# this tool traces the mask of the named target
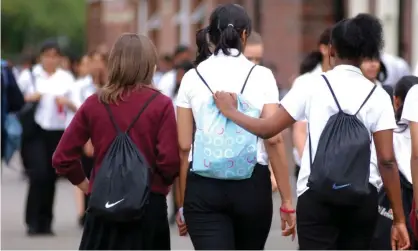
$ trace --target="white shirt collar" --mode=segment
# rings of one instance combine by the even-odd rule
[[[230,48],[230,49],[227,50],[230,51],[231,55],[225,55],[222,50],[219,50],[217,54],[213,54],[212,57],[227,57],[231,56],[235,57],[239,57],[243,56],[241,52],[240,54],[238,50],[234,48]]]
[[[363,75],[360,69],[360,68],[350,65],[337,65],[339,66],[335,66],[334,69],[335,70],[339,71],[340,70],[356,72],[357,73]]]
[[[323,73],[323,70],[321,64],[319,64],[310,72],[313,74],[319,74]]]

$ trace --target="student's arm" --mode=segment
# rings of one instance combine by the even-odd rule
[[[404,214],[401,196],[400,184],[398,168],[394,153],[393,144],[393,129],[387,129],[389,130],[376,131],[373,135],[375,145],[379,171],[383,181],[383,185],[391,203],[392,211],[393,209],[394,221],[396,223],[405,223],[405,219]]]
[[[264,142],[271,166],[272,173],[275,180],[281,197],[282,207],[289,209],[293,209],[292,200],[291,189],[286,152],[282,135],[279,134],[269,139],[264,141]]]
[[[310,98],[313,83],[305,84],[304,82],[293,87],[282,100],[278,110],[271,117],[258,119],[250,117],[236,110],[236,99],[233,94],[224,92],[218,92],[214,94],[215,102],[219,110],[227,117],[246,130],[264,139],[270,138],[281,132],[286,128],[290,126],[297,120],[302,120],[305,116],[305,110],[306,104]]]
[[[296,121],[293,126],[293,130],[292,135],[293,143],[297,151],[299,159],[300,158],[302,158],[304,148],[307,136],[307,122],[305,121]]]
[[[66,129],[57,146],[52,159],[52,164],[58,174],[61,175],[66,176],[71,183],[79,187],[84,193],[88,193],[88,180],[87,180],[81,164],[80,159],[83,147],[90,137],[87,120],[85,113],[84,106],[79,109],[75,115],[70,124]]]
[[[33,73],[29,69],[23,71],[18,78],[17,83],[21,91],[24,95],[24,101],[27,102],[36,102],[40,100],[42,95],[34,89],[34,85],[33,80],[34,82],[34,78],[32,75]]]
[[[382,95],[380,102],[380,111],[375,111],[376,117],[372,119],[375,121],[371,126],[376,152],[377,162],[380,174],[382,178],[384,188],[389,198],[393,212],[394,218],[394,223],[405,223],[405,219],[401,195],[399,173],[393,147],[393,129],[397,127],[395,121],[393,108],[390,99],[388,95]]]
[[[289,209],[293,209],[291,191],[290,180],[283,138],[281,134],[278,134],[268,139],[263,141],[271,164],[271,170],[278,187],[280,194],[283,208]],[[262,99],[264,103],[261,115],[261,118],[267,118],[273,115],[278,109],[279,97],[279,93],[274,76],[271,71],[264,68],[256,69],[255,76],[259,79],[263,86],[259,86],[262,88]]]
[[[179,195],[179,208],[183,207],[186,186],[187,180],[187,176],[189,168],[189,163],[188,158],[193,144],[192,140],[193,134],[193,116],[191,102],[189,95],[192,84],[194,84],[192,74],[196,74],[194,71],[190,71],[185,74],[181,82],[176,101],[177,109],[177,121],[178,139],[180,159],[180,164],[179,187],[178,193]]]
[[[173,106],[171,100],[167,99],[167,103],[160,104],[163,108],[160,121],[157,138],[157,143],[156,147],[157,151],[157,164],[159,172],[168,180],[172,182],[177,177],[179,173],[179,169],[180,161],[178,153],[179,151],[177,141],[178,136],[176,129],[176,120]]]

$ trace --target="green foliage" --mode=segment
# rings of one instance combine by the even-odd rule
[[[85,38],[86,8],[87,4],[85,0],[1,0],[1,51],[7,55],[19,53],[27,47],[37,49],[39,43],[48,38],[55,37],[67,37],[71,46],[70,50],[76,53],[81,52],[84,47]]]

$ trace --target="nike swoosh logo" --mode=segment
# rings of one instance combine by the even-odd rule
[[[335,190],[341,189],[345,187],[347,187],[351,185],[350,183],[348,184],[341,185],[337,185],[335,182],[332,188]]]
[[[125,199],[122,199],[113,203],[109,204],[109,203],[108,201],[105,205],[105,208],[110,208],[118,204],[124,200]]]

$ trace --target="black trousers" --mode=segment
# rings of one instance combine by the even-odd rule
[[[152,193],[144,215],[141,220],[124,223],[112,222],[99,217],[94,216],[88,213],[86,215],[86,220],[79,249],[82,250],[170,250],[170,231],[167,216],[167,204],[165,195],[157,194]]]
[[[184,206],[184,213],[185,219],[192,242],[196,250],[263,250],[269,233],[271,225],[273,207],[270,174],[268,167],[257,164],[251,178],[237,181],[206,178],[189,171],[187,181]]]
[[[378,217],[378,197],[376,188],[370,185],[371,193],[364,201],[359,201],[358,206],[338,206],[322,202],[320,198],[316,192],[309,190],[304,193],[298,198],[297,209],[297,227],[299,246],[301,250],[369,250]]]
[[[37,232],[41,232],[50,231],[53,218],[53,207],[55,192],[55,187],[57,176],[52,166],[52,156],[63,133],[63,131],[46,131],[39,128],[39,137],[36,137],[26,142],[22,151],[25,160],[29,182],[29,189],[27,197],[25,221],[28,227],[29,228]]]

